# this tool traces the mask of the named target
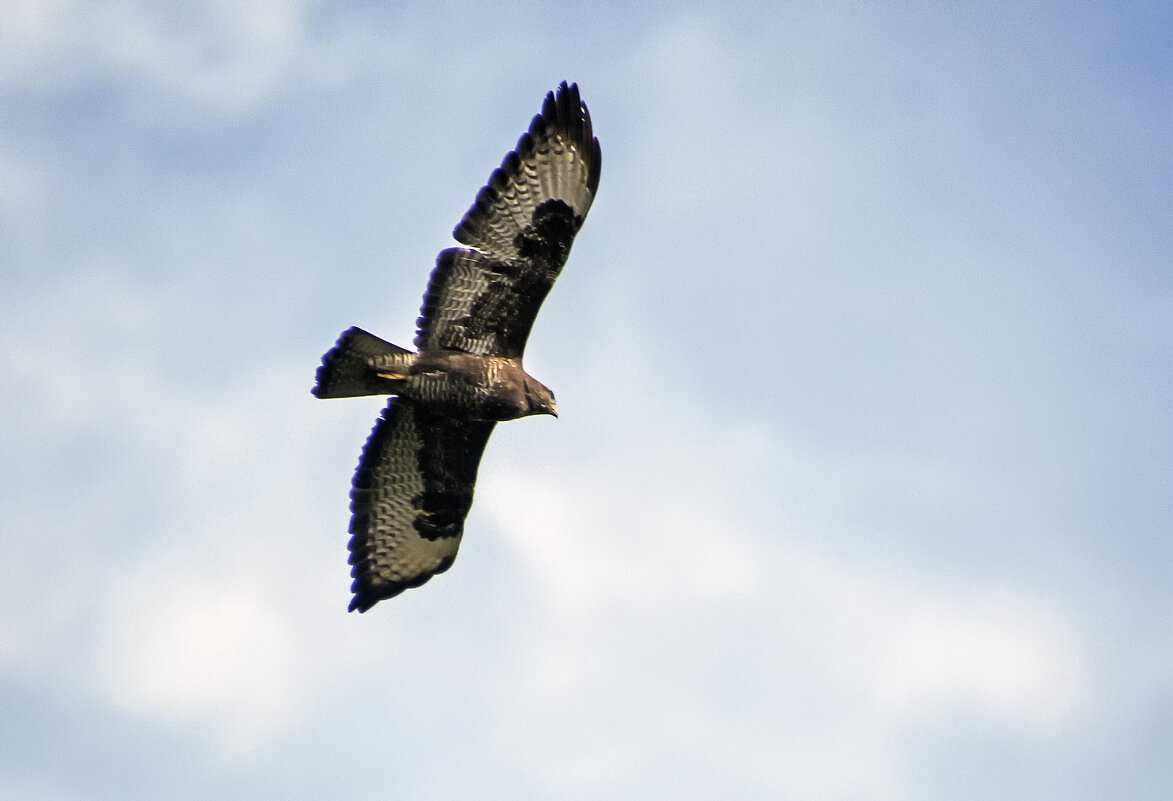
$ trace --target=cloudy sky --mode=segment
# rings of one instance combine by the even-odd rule
[[[1166,4],[1013,4],[960,11],[827,4],[433,3],[426,12],[367,3],[4,0],[0,23],[0,800],[211,799],[793,799],[808,801],[1168,799],[1173,793],[1173,15]],[[605,153],[600,196],[531,338],[526,366],[557,392],[562,415],[501,425],[490,443],[461,555],[450,572],[364,615],[348,614],[347,495],[354,464],[382,400],[317,401],[308,394],[320,354],[352,323],[408,345],[429,268],[474,194],[562,78],[579,82]]]

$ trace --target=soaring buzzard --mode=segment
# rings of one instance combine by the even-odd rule
[[[353,598],[348,609],[364,612],[380,601],[417,586],[450,567],[458,550],[481,456],[496,422],[537,414],[558,415],[553,392],[525,372],[521,358],[538,309],[558,276],[598,189],[602,152],[576,85],[563,83],[546,97],[541,112],[479,193],[453,234],[464,246],[441,251],[425,294],[413,353],[355,327],[346,331],[322,360],[313,394],[320,398],[393,395],[362,451],[351,492],[350,557]]]

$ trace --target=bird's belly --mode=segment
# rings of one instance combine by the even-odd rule
[[[422,372],[412,376],[409,382],[409,391],[404,393],[434,412],[461,419],[502,421],[514,419],[523,415],[528,408],[523,391],[507,382],[490,380],[488,376],[463,371]]]

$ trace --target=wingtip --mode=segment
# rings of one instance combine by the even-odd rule
[[[445,571],[451,566],[452,560],[448,560],[439,569],[412,580],[397,582],[384,582],[372,581],[369,576],[365,577],[356,577],[352,585],[353,597],[348,606],[348,612],[354,612],[365,613],[381,601],[388,600],[396,597],[408,590],[421,586],[436,574]]]
[[[367,612],[380,601],[394,598],[411,587],[407,584],[385,586],[378,590],[367,583],[356,579],[352,588],[353,597],[348,606],[348,612],[357,612],[361,614]]]
[[[361,592],[356,592],[353,597],[348,606],[348,613],[358,612],[360,614],[367,612],[380,601],[392,596],[373,596],[369,594]]]
[[[568,102],[569,97],[577,98],[579,93],[578,87],[577,83],[571,83],[563,79],[555,89],[547,93],[546,102],[555,105]]]
[[[601,148],[598,138],[594,135],[592,119],[588,106],[582,99],[577,83],[563,80],[555,90],[548,93],[543,104],[542,112],[534,118],[529,131],[529,137],[536,137],[543,131],[560,130],[571,135],[589,165],[588,186],[593,197],[597,191],[601,170]],[[524,143],[519,141],[519,148]]]

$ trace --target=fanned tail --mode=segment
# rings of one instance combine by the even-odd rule
[[[312,394],[319,398],[333,398],[397,394],[415,356],[413,352],[399,347],[353,326],[342,334],[333,348],[323,356],[321,365],[318,369]]]

